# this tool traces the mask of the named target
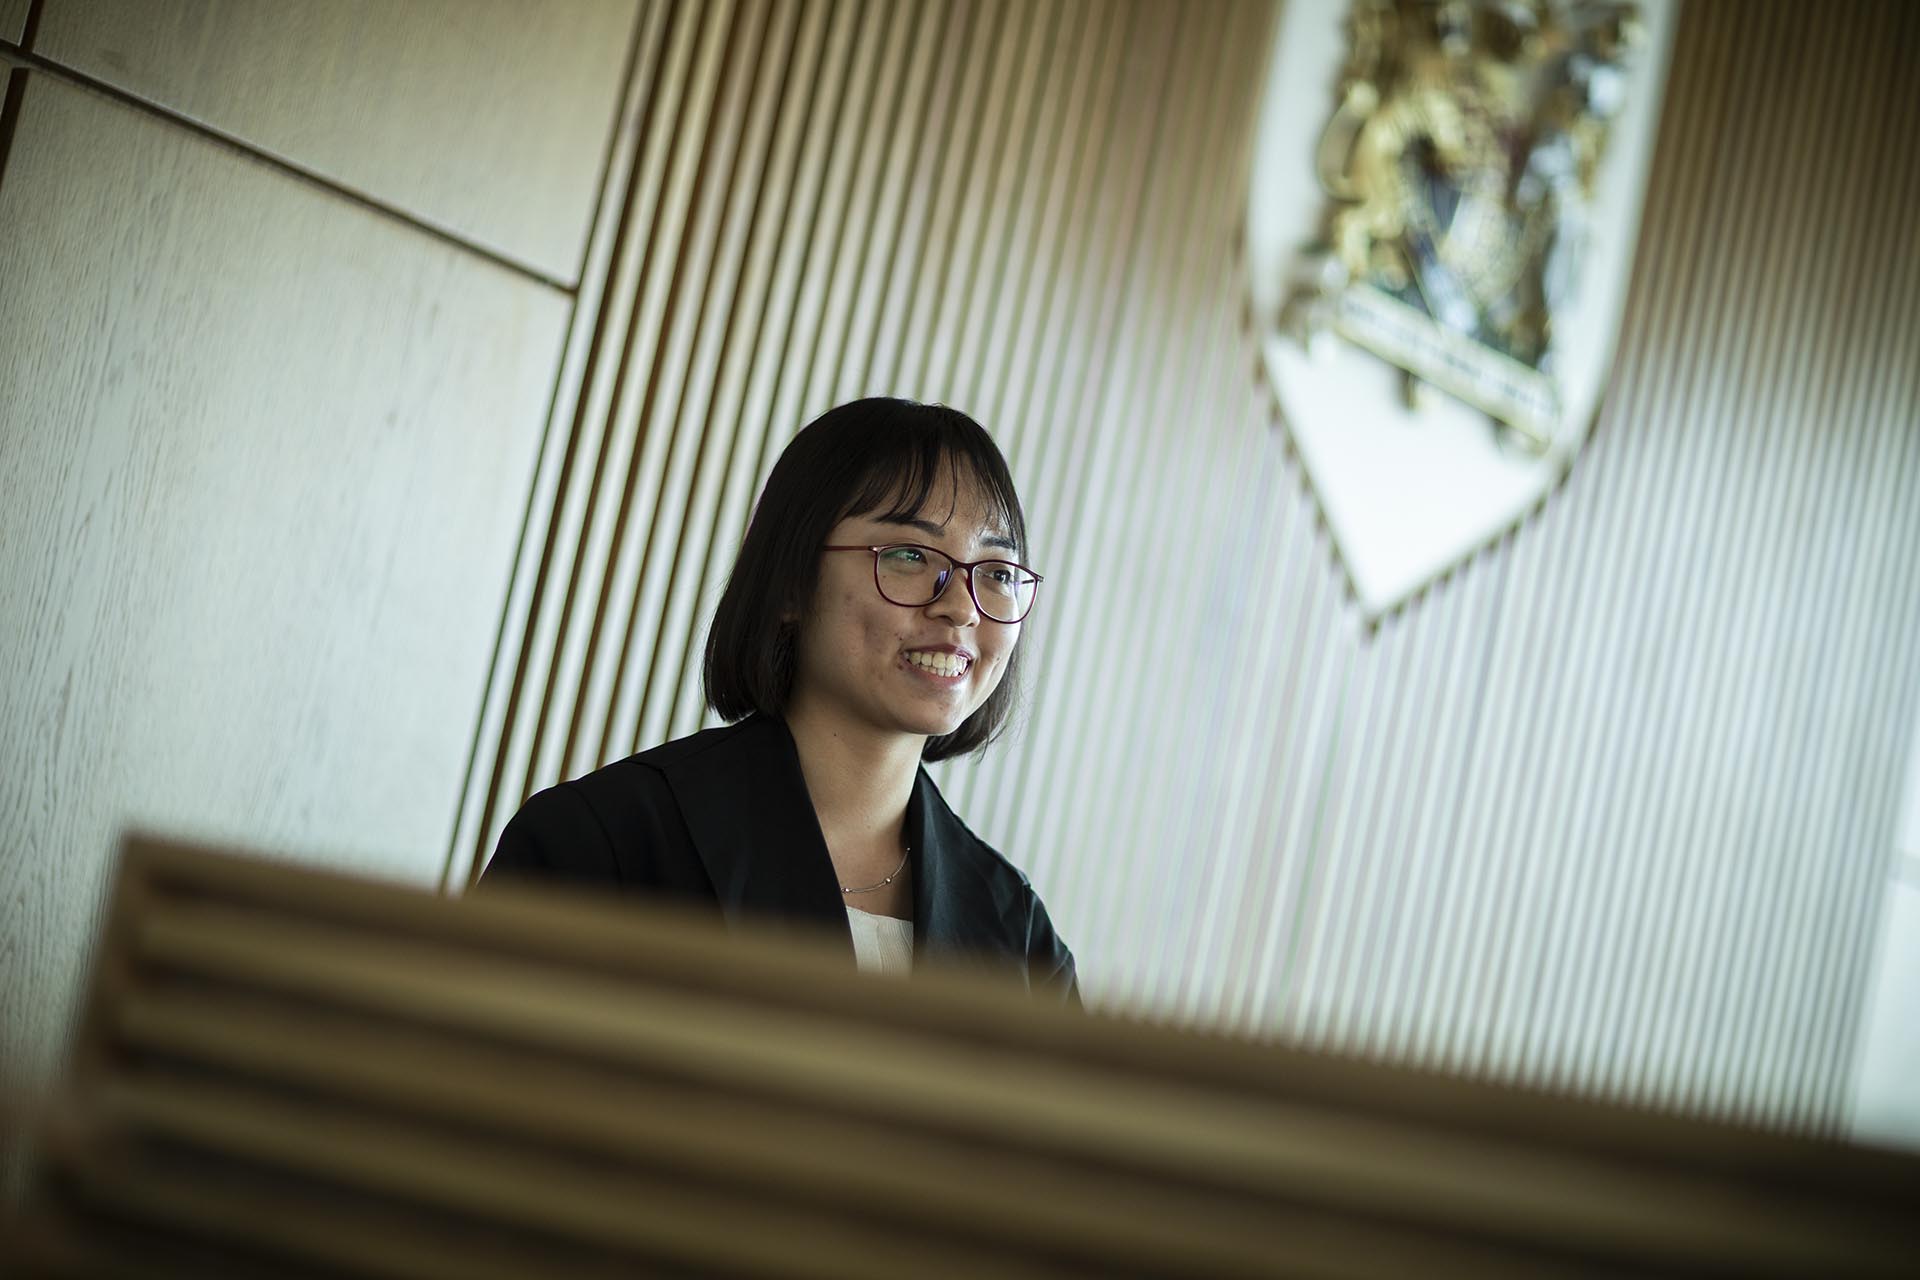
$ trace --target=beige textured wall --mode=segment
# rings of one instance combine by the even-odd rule
[[[1262,4],[743,1],[647,10],[632,127],[615,151],[625,190],[591,330],[575,326],[575,383],[547,443],[448,873],[461,884],[529,791],[699,725],[698,645],[761,477],[788,434],[827,405],[870,391],[946,400],[975,412],[1004,443],[1028,503],[1048,594],[1026,639],[1037,651],[1025,728],[990,757],[937,771],[960,813],[1034,875],[1101,1004],[1312,1044],[1830,1131],[1839,1121],[1916,695],[1920,486],[1913,235],[1915,10],[1909,5],[1686,6],[1615,382],[1588,452],[1541,514],[1376,628],[1364,624],[1255,375],[1237,244],[1248,143],[1274,12]]]
[[[565,284],[577,281],[638,0],[440,0],[246,0],[165,0],[43,0],[34,52],[51,61],[409,215]]]
[[[575,4],[530,34],[519,6],[465,7],[459,35],[421,28],[422,6],[146,6],[42,0],[27,48],[0,46],[15,77],[17,110],[0,176],[0,954],[0,1083],[37,1084],[55,1063],[117,832],[135,826],[228,841],[388,877],[430,882],[439,875],[571,312],[580,250],[595,208],[636,6],[629,0]],[[276,119],[291,84],[304,94],[297,134],[253,128],[255,106]],[[456,83],[491,100],[492,111],[454,120],[436,109]],[[561,120],[578,136],[551,146]]]

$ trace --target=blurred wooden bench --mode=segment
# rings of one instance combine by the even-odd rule
[[[818,939],[733,934],[667,910],[514,887],[459,900],[147,839],[126,846],[69,1078],[43,1120],[24,1220],[16,1222],[9,1271],[30,1275],[507,1276],[1523,1276],[1639,1272],[1758,1275],[1912,1275],[1920,1261],[1920,1160],[1888,1152],[1805,1141],[1040,1007],[984,974],[928,969],[905,981],[859,974]]]

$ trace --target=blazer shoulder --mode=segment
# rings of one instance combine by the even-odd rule
[[[526,873],[596,881],[653,880],[659,873],[655,864],[662,853],[690,849],[691,842],[666,772],[677,760],[697,754],[719,730],[693,735],[620,759],[530,795],[504,829],[486,875]]]
[[[704,756],[721,749],[759,744],[761,740],[771,738],[773,730],[762,715],[753,715],[735,723],[702,730],[639,752],[607,768],[628,764],[663,772],[694,763]]]
[[[558,785],[562,788],[571,788],[597,813],[616,820],[636,804],[650,805],[668,797],[667,775],[677,767],[689,764],[705,754],[738,738],[749,723],[747,722],[700,731],[636,753]]]
[[[483,875],[483,883],[521,875],[593,880],[617,878],[614,844],[606,822],[581,787],[568,781],[535,793],[522,804],[504,828]]]
[[[547,812],[564,806],[551,793],[571,794],[575,806],[585,806],[613,846],[632,848],[638,844],[692,847],[674,783],[708,768],[733,771],[738,748],[761,748],[774,732],[758,715],[744,721],[701,731],[640,751],[542,792],[526,802],[526,809]]]

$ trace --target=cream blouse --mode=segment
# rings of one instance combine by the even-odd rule
[[[912,921],[868,912],[849,906],[847,910],[857,964],[860,971],[906,975],[911,969],[914,926]]]

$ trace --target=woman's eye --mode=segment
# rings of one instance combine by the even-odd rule
[[[1014,570],[1006,566],[999,566],[988,570],[988,578],[994,585],[1009,588],[1015,585],[1017,578]]]
[[[912,547],[901,546],[886,548],[881,554],[883,559],[891,564],[904,567],[917,566],[925,562],[925,556],[919,549]]]

